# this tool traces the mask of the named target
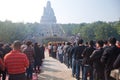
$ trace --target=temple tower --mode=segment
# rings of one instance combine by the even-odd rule
[[[59,36],[59,37],[63,35],[63,29],[60,28],[62,27],[55,22],[57,22],[55,14],[53,8],[51,6],[51,2],[49,1],[47,1],[47,3],[45,7],[44,8],[43,14],[40,21],[40,25],[42,29],[41,32],[41,34],[45,34],[43,35],[47,37],[54,36]]]
[[[41,18],[40,23],[43,24],[55,24],[56,22],[56,17],[54,13],[53,8],[52,9],[50,1],[48,1],[46,7],[44,7],[43,16]]]

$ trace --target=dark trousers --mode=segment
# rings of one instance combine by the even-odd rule
[[[105,80],[104,74],[104,70],[103,72],[104,68],[103,70],[98,70],[94,68],[93,72],[94,78],[94,80]],[[110,80],[109,78],[108,80]]]
[[[105,69],[104,72],[105,76],[105,80],[110,80],[111,79],[110,76],[111,70]]]
[[[56,52],[52,52],[52,57],[56,59]]]
[[[29,68],[28,67],[26,71],[27,73],[27,78],[33,79],[32,78],[33,69],[34,65],[32,63],[31,65],[30,63]]]
[[[82,59],[78,59],[80,60],[76,60],[76,79],[79,80],[80,80],[80,72],[82,72],[82,79],[83,77],[83,70]]]
[[[72,75],[74,76],[76,73],[76,62],[74,58],[72,58]]]
[[[64,60],[63,60],[66,65],[67,63],[67,58],[65,53],[62,55],[64,56]]]
[[[26,80],[26,76],[25,73],[20,73],[22,74],[9,74],[9,80]]]
[[[66,56],[67,60],[66,62],[68,63],[66,64],[69,69],[70,65],[69,58],[70,57]]]
[[[70,57],[68,57],[68,67],[72,68],[72,58]]]
[[[59,60],[62,64],[63,62],[63,54],[58,54]]]
[[[83,70],[83,79],[81,80],[87,80],[88,72],[89,74],[90,79],[88,80],[94,80],[93,77],[93,70],[92,66],[88,65],[84,65]]]

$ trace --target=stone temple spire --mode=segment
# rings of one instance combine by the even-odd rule
[[[42,24],[55,24],[56,22],[56,17],[54,13],[52,6],[51,8],[51,3],[52,2],[48,1],[46,7],[44,7],[43,17],[42,15],[40,22]]]

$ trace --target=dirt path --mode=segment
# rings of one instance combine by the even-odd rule
[[[71,73],[71,69],[68,69],[64,64],[59,62],[59,61],[48,56],[48,54],[46,51],[46,57],[43,64],[43,69],[42,67],[43,72],[39,75],[39,80],[76,80],[72,77]]]

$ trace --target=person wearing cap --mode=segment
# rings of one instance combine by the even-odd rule
[[[27,69],[29,65],[29,61],[26,55],[22,53],[21,52],[21,47],[20,49],[21,45],[21,42],[17,40],[18,41],[14,41],[14,43],[12,45],[12,51],[11,51],[7,54],[5,55],[4,59],[5,67],[7,70],[9,76],[9,80],[26,80],[25,71],[26,73],[26,67]]]

